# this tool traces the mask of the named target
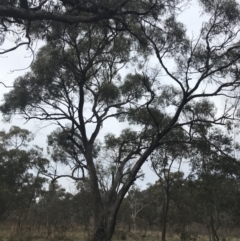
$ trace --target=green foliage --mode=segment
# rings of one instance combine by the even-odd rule
[[[134,149],[135,145],[137,145],[138,141],[138,133],[129,128],[122,130],[122,131],[119,137],[114,136],[116,135],[111,134],[107,134],[105,137],[105,144],[107,149],[121,148],[121,152],[124,154],[126,154],[130,151]]]
[[[26,147],[29,142],[33,140],[33,136],[31,132],[29,130],[25,129],[21,129],[21,128],[16,126],[12,126],[7,134],[5,131],[1,131],[0,133],[0,137],[1,145],[7,147],[13,147],[17,149],[20,147]]]
[[[173,50],[168,53],[171,54],[175,55],[177,53],[176,52],[180,54],[188,52],[190,43],[188,39],[186,37],[186,30],[185,26],[181,23],[176,21],[176,20],[175,16],[171,16],[165,20],[164,24],[164,28],[168,30],[167,31],[166,37],[164,41],[170,46],[167,47]]]
[[[27,144],[28,143],[33,140],[33,136],[30,131],[14,126],[10,128],[9,132],[1,131],[0,136],[1,147],[0,154],[0,201],[1,205],[0,212],[0,219],[3,220],[5,219],[14,212],[24,213],[26,209],[30,208],[30,204],[35,201],[46,179],[38,175],[34,175],[34,172],[43,172],[48,164],[48,160],[41,157],[41,150],[34,148],[26,150]]]
[[[200,0],[200,4],[201,2],[205,9],[205,11],[206,11],[210,13],[215,11],[216,9],[221,15],[221,17],[228,21],[229,24],[234,23],[235,23],[239,20],[239,16],[240,10],[239,5],[236,1],[230,0],[222,0],[218,1],[216,0],[212,1],[206,0]]]
[[[163,124],[164,118],[164,114],[159,111],[160,110],[153,108],[144,109],[145,109],[131,110],[131,111],[128,118],[130,122],[130,123],[135,124],[145,125],[154,127],[159,126],[162,124]]]
[[[70,130],[66,131],[62,131],[59,127],[58,129],[52,132],[48,137],[48,151],[50,155],[51,153],[51,158],[55,161],[59,161],[66,164],[68,163],[68,158],[74,158],[75,152],[74,146],[73,146],[70,137],[71,139],[71,132]],[[79,155],[81,154],[80,152]]]
[[[124,82],[120,88],[121,94],[125,97],[127,97],[134,100],[137,100],[142,98],[146,89],[144,87],[144,81],[143,83],[144,76],[138,74],[132,75],[134,74],[129,74],[125,77]]]
[[[107,83],[105,82],[100,86],[99,91],[99,99],[100,103],[102,101],[106,102],[107,105],[113,104],[117,102],[118,102],[120,94],[119,92],[119,88],[115,85],[112,83]]]
[[[15,0],[1,0],[0,3],[2,5],[6,5],[4,6],[8,5],[12,6],[18,2]]]

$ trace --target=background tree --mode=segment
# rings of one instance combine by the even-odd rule
[[[182,143],[180,144],[175,144],[174,146],[166,144],[155,150],[151,155],[151,165],[153,170],[159,179],[160,188],[162,193],[163,198],[162,203],[162,211],[161,218],[162,226],[161,224],[162,232],[162,241],[166,240],[167,227],[168,221],[169,206],[170,204],[172,192],[176,192],[179,187],[181,186],[184,181],[183,174],[180,170],[181,170],[181,165],[183,158],[189,158],[188,154],[189,154],[187,145]],[[178,135],[184,135],[184,133],[179,133]],[[172,170],[175,169],[175,171]]]
[[[38,147],[27,149],[28,144],[33,138],[32,133],[25,129],[14,126],[10,128],[9,132],[1,131],[0,136],[1,147],[0,154],[0,171],[1,175],[0,188],[1,193],[0,198],[1,207],[0,212],[0,219],[3,220],[10,216],[16,215],[19,220],[22,218],[28,219],[29,211],[32,206],[36,201],[40,190],[46,181],[47,180],[38,174],[43,171],[49,160],[43,158],[41,151]]]
[[[127,200],[129,204],[132,220],[133,222],[134,230],[136,230],[136,220],[138,215],[147,205],[144,201],[145,197],[143,193],[141,192],[139,188],[137,188],[134,184],[131,189],[130,189],[128,193]]]
[[[145,202],[144,202],[146,206],[144,208],[139,214],[139,218],[146,220],[149,227],[154,230],[158,230],[161,225],[161,213],[163,200],[164,198],[162,194],[161,189],[160,183],[161,182],[157,181],[153,184],[149,184],[145,191],[144,196],[145,194]]]
[[[210,240],[214,241],[219,240],[217,232],[220,226],[224,225],[225,218],[232,214],[231,207],[236,207],[236,199],[233,197],[238,196],[235,192],[236,188],[235,184],[240,168],[239,164],[231,155],[236,148],[236,145],[230,137],[225,134],[219,129],[214,128],[213,130],[206,127],[201,128],[201,136],[198,141],[194,157],[192,161],[192,169],[196,171],[197,179],[194,183],[194,185],[197,190],[196,196],[197,208],[203,223],[206,227],[208,229]],[[226,195],[230,196],[227,202],[226,202]],[[225,166],[229,166],[227,170]]]
[[[75,222],[80,224],[83,225],[86,230],[89,231],[91,230],[91,226],[94,215],[93,211],[94,209],[93,199],[90,187],[87,184],[81,183],[79,183],[77,190],[79,191],[74,195],[73,200],[73,205],[74,215],[73,217]]]

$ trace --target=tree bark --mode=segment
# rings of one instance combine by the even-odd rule
[[[102,211],[101,218],[100,216],[99,220],[95,220],[95,228],[93,232],[93,237],[92,235],[91,241],[110,241],[112,238],[116,222],[116,214],[114,213],[109,213],[109,210],[103,209]]]
[[[219,236],[218,238],[217,231],[218,227],[215,228],[214,225],[214,219],[212,214],[210,217],[210,224],[211,232],[212,240],[215,241],[219,241]]]
[[[166,193],[166,200],[164,202],[163,209],[162,224],[162,241],[166,241],[167,226],[167,222],[169,207],[170,198],[169,197],[169,193]]]

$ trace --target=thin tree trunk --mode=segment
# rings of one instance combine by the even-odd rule
[[[216,241],[214,233],[215,232],[214,227],[214,222],[212,214],[210,217],[210,227],[211,233],[212,241]]]
[[[162,241],[166,241],[167,226],[167,222],[169,207],[169,203],[170,199],[169,197],[169,193],[166,193],[166,202],[164,202],[163,209],[162,227]]]
[[[219,238],[217,234],[217,229],[218,229],[220,225],[218,224],[216,228],[214,226],[214,219],[212,214],[210,217],[210,225],[211,229],[212,239],[214,241],[219,241]]]

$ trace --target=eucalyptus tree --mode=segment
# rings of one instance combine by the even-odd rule
[[[194,195],[193,199],[194,205],[194,210],[195,216],[193,216],[193,220],[205,227],[209,235],[209,240],[214,241],[219,241],[219,234],[225,232],[225,235],[228,235],[227,232],[229,226],[233,226],[235,222],[235,218],[236,212],[234,212],[238,209],[239,197],[239,190],[234,180],[223,173],[213,173],[204,174],[202,173],[192,184],[193,188],[192,189]]]
[[[238,185],[240,166],[238,161],[233,156],[234,150],[238,150],[238,143],[235,143],[232,138],[221,130],[216,128],[202,127],[200,132],[200,135],[193,149],[195,154],[191,161],[192,167],[196,175],[196,179],[193,183],[193,187],[195,187],[196,209],[196,220],[201,223],[208,229],[210,240],[215,241],[219,240],[218,233],[219,227],[226,226],[230,219],[234,219],[233,210],[235,211],[238,200],[239,193]]]
[[[53,22],[58,23],[63,23],[80,27],[83,25],[87,25],[90,23],[97,23],[106,25],[110,29],[114,29],[118,31],[126,31],[128,25],[140,18],[145,17],[153,16],[157,17],[158,14],[162,14],[166,9],[173,8],[175,4],[175,1],[157,0],[152,1],[142,0],[105,0],[101,1],[95,0],[60,0],[56,1],[50,0],[0,0],[0,44],[4,43],[5,39],[13,38],[17,41],[10,47],[3,46],[0,52],[1,55],[25,45],[30,48],[35,40],[41,39],[45,39],[47,34],[52,31],[51,25]]]
[[[48,188],[46,189],[42,189],[38,201],[33,209],[32,214],[32,220],[38,224],[46,228],[47,232],[47,236],[52,235],[52,230],[53,226],[57,231],[61,227],[63,231],[69,227],[72,223],[74,213],[73,204],[73,195],[69,193],[56,182],[54,183],[49,183]]]
[[[93,220],[94,214],[93,212],[94,208],[93,200],[91,190],[88,184],[86,183],[79,182],[77,188],[78,192],[73,196],[72,202],[74,214],[75,215],[71,218],[73,219],[75,223],[83,225],[85,228],[85,230],[90,230],[91,228],[91,220]]]
[[[159,181],[157,181],[153,184],[148,184],[147,188],[143,191],[145,196],[144,203],[145,206],[139,214],[140,219],[146,220],[146,224],[147,222],[149,229],[153,228],[154,230],[158,229],[161,225],[161,219],[162,205],[164,197],[163,196],[161,191],[161,187]]]
[[[42,154],[40,148],[27,148],[31,140],[33,140],[33,136],[31,132],[25,129],[22,129],[16,126],[10,128],[9,132],[1,131],[0,134],[0,146],[1,144],[0,153],[0,201],[1,205],[0,212],[0,220],[5,220],[9,216],[14,213],[19,215],[19,217],[25,216],[27,218],[29,210],[33,203],[35,203],[39,191],[46,180],[45,178],[40,177],[39,173],[43,171],[48,162],[48,161],[41,156]]]
[[[71,166],[72,173],[58,176],[58,173],[46,173],[55,180],[61,176],[66,176],[78,181],[84,181],[89,184],[93,198],[95,223],[91,240],[111,240],[118,211],[124,197],[135,180],[143,175],[140,170],[155,149],[161,146],[183,142],[189,145],[198,135],[194,130],[204,125],[226,125],[234,118],[236,104],[229,101],[218,112],[212,101],[216,96],[225,96],[232,100],[238,100],[234,92],[240,86],[238,62],[240,57],[239,50],[239,5],[233,1],[200,1],[208,18],[202,26],[197,40],[190,40],[183,24],[177,21],[177,12],[179,8],[172,9],[154,8],[156,11],[138,18],[123,17],[129,23],[106,20],[88,24],[68,25],[50,22],[51,32],[46,32],[47,45],[40,50],[30,72],[15,81],[13,90],[4,96],[4,102],[0,107],[7,121],[14,114],[22,114],[28,121],[33,119],[57,124],[60,129],[56,130],[55,137],[49,139],[50,149],[55,160]],[[129,128],[122,130],[119,136],[109,132],[101,143],[98,139],[107,120],[114,119],[128,123]],[[156,55],[156,68],[149,68],[148,60],[152,58],[152,54]],[[160,70],[165,72],[169,84],[163,85]],[[120,70],[129,66],[129,71],[124,77]],[[172,68],[166,65],[173,62]],[[135,2],[123,1],[129,4]],[[31,8],[28,13],[33,14]]]
[[[155,150],[150,156],[151,162],[151,166],[153,170],[158,177],[161,191],[163,197],[162,200],[161,225],[162,231],[162,238],[161,236],[162,241],[166,241],[167,228],[168,224],[168,216],[170,207],[170,202],[172,199],[172,192],[176,192],[176,191],[183,183],[185,181],[183,177],[184,174],[181,171],[181,165],[184,158],[189,158],[190,153],[186,144],[182,143],[172,145],[171,144],[163,145]],[[178,132],[178,136],[183,135],[183,142],[185,138],[184,136],[184,132]]]
[[[137,226],[137,222],[136,222],[138,214],[147,206],[146,202],[143,202],[146,200],[146,196],[140,190],[137,186],[133,185],[131,189],[130,189],[128,193],[127,198],[126,198],[129,204],[131,215],[134,227],[134,230],[136,230]]]

